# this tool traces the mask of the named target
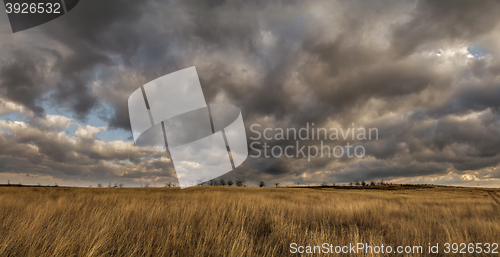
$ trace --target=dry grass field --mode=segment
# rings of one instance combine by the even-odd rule
[[[325,242],[335,245],[346,245],[360,242],[375,245],[407,246],[422,245],[426,251],[428,243],[482,243],[500,241],[499,192],[492,189],[437,187],[424,188],[416,187],[397,187],[374,189],[298,188],[254,188],[198,187],[181,190],[176,188],[94,188],[0,187],[0,256],[283,256],[290,255],[290,244],[305,245],[320,245]],[[389,254],[357,254],[361,256],[393,256]],[[408,254],[400,254],[396,256],[423,256]]]

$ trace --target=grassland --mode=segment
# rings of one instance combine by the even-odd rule
[[[0,256],[283,256],[290,255],[290,244],[305,245],[320,245],[325,242],[336,245],[344,245],[361,242],[373,245],[412,246],[451,242],[480,243],[500,241],[499,192],[492,189],[481,189],[442,187],[421,188],[417,187],[384,187],[376,189],[296,188],[253,188],[199,187],[180,190],[176,188],[56,188],[34,187],[0,187]]]

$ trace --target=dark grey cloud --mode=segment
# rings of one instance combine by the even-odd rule
[[[416,9],[413,12],[409,21],[403,24],[397,25],[394,30],[392,43],[395,52],[404,56],[412,53],[419,47],[425,44],[440,43],[440,41],[474,41],[480,36],[488,33],[495,29],[499,22],[497,13],[500,11],[500,7],[496,1],[492,0],[488,0],[473,2],[464,0],[456,1],[436,1],[426,0],[424,1],[418,1]]]
[[[38,115],[43,115],[45,110],[41,107],[40,96],[44,91],[43,84],[45,77],[43,73],[47,65],[44,59],[40,58],[34,58],[30,51],[25,52],[18,49],[12,52],[10,56],[6,56],[6,60],[2,63],[0,70],[1,84],[0,89],[3,95],[9,99],[25,106],[30,109]]]

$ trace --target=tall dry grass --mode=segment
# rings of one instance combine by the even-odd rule
[[[467,243],[500,241],[500,217],[497,204],[486,191],[478,189],[431,188],[424,189],[370,190],[271,188],[242,188],[200,187],[181,190],[169,188],[117,188],[95,189],[73,188],[24,188],[2,187],[0,191],[0,256],[282,256],[290,254],[290,244],[307,245],[320,245],[325,242],[337,245],[362,242],[374,245],[421,245],[425,248],[429,243],[462,242]]]

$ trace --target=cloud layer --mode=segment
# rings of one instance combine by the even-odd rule
[[[366,147],[366,156],[362,159],[315,158],[309,162],[303,158],[250,158],[239,168],[227,175],[228,178],[245,177],[251,184],[262,180],[271,182],[313,184],[322,182],[345,183],[356,180],[381,180],[401,182],[494,186],[500,185],[500,121],[498,113],[500,105],[500,54],[499,5],[494,1],[289,1],[106,1],[84,0],[68,14],[41,26],[15,34],[3,33],[0,38],[0,113],[0,171],[0,178],[23,179],[57,180],[71,184],[122,182],[131,185],[156,181],[163,182],[175,179],[172,163],[163,153],[139,152],[130,140],[130,126],[127,108],[127,97],[140,86],[160,76],[191,66],[196,66],[207,103],[231,103],[241,108],[248,135],[251,124],[260,124],[262,128],[298,128],[314,123],[316,127],[370,127],[379,129],[379,140],[363,142],[348,141]],[[126,135],[124,140],[107,140],[99,136],[114,131]],[[292,145],[294,140],[269,140],[270,145]],[[344,144],[345,139],[328,144]],[[319,144],[311,140],[303,144]],[[103,125],[93,124],[98,119]]]

